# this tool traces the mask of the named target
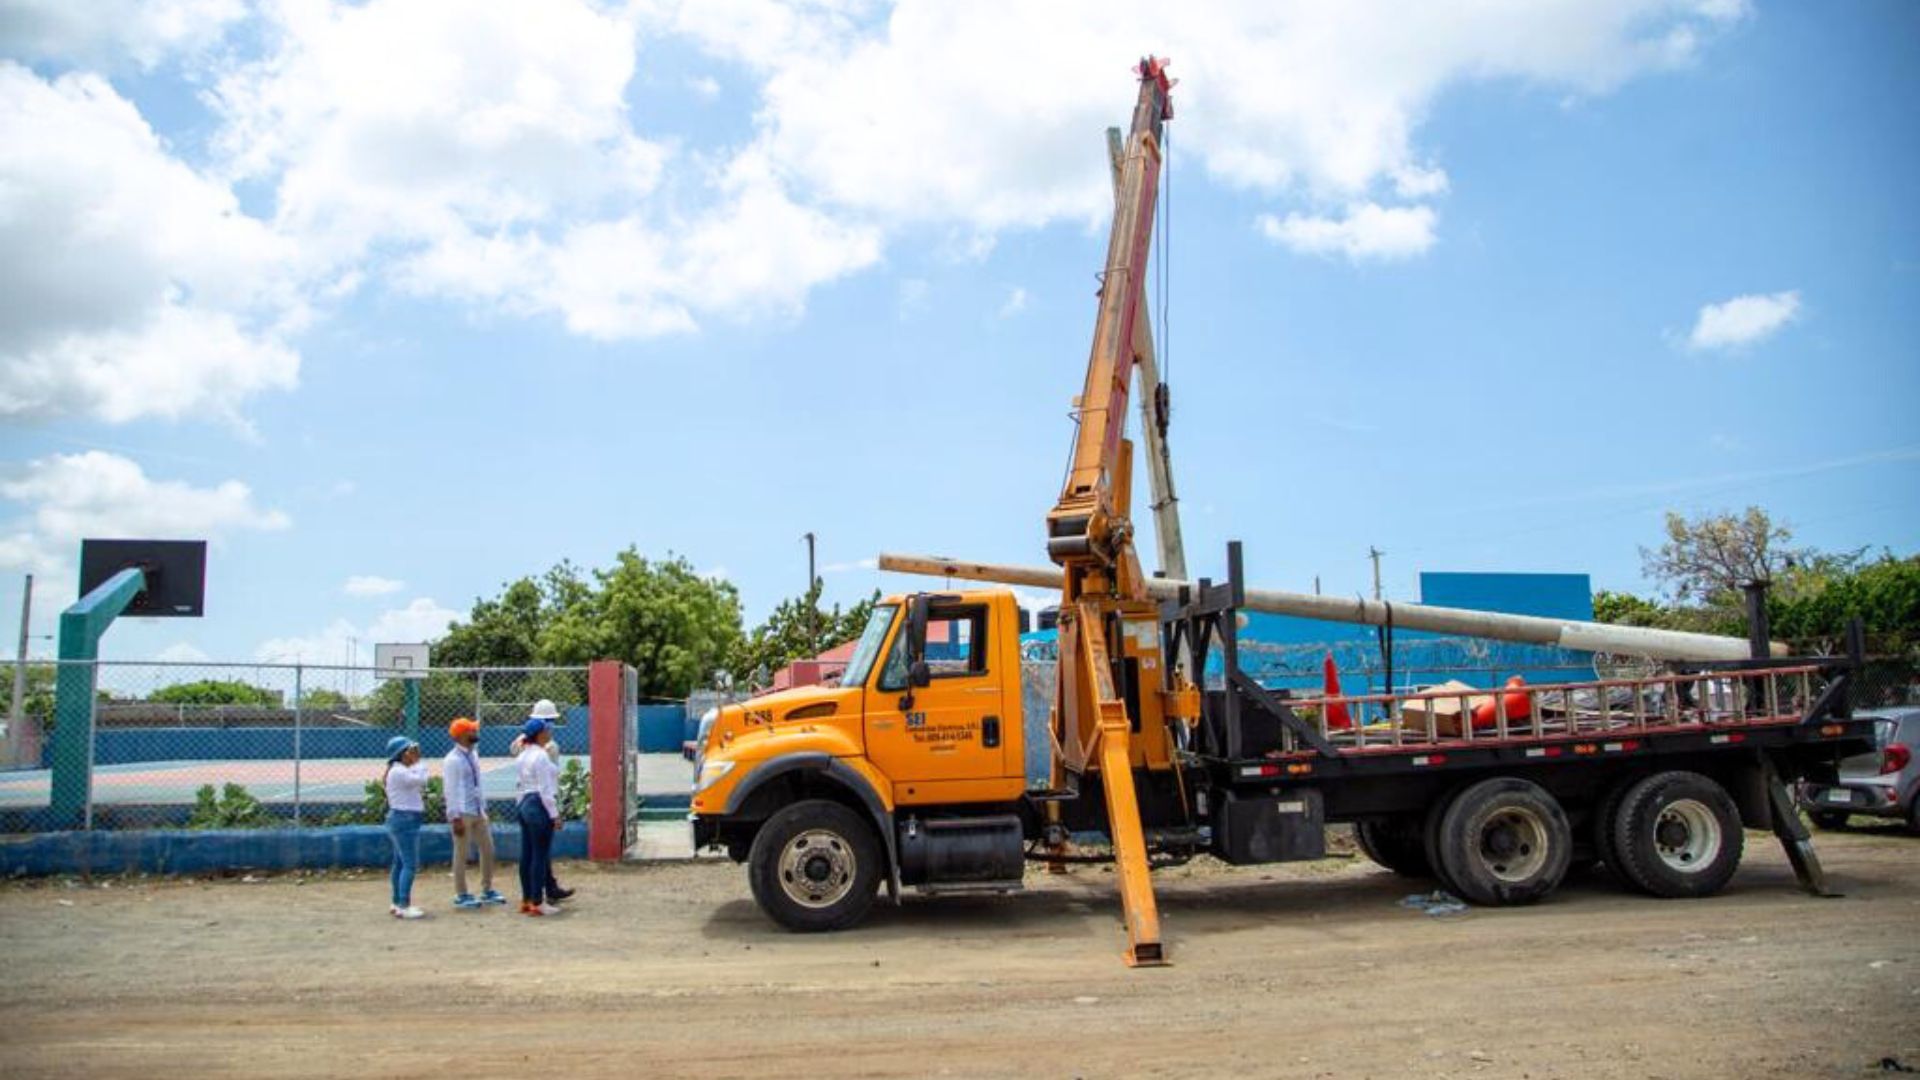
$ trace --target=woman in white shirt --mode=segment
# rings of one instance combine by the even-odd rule
[[[521,830],[521,848],[518,866],[522,896],[521,913],[532,916],[557,915],[561,909],[547,902],[545,888],[551,873],[551,848],[555,825],[559,818],[557,799],[558,768],[545,750],[553,735],[546,720],[535,717],[527,720],[522,729],[524,747],[516,756],[516,812]]]
[[[390,914],[397,918],[418,920],[426,914],[411,903],[411,893],[419,864],[419,838],[424,819],[424,789],[428,779],[428,768],[421,760],[420,745],[404,736],[394,736],[387,744],[387,765],[384,782],[388,808],[386,827],[394,848],[394,856],[390,871],[391,897]]]

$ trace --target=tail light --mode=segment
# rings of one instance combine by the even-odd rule
[[[1902,743],[1892,743],[1883,750],[1880,774],[1885,775],[1899,773],[1909,765],[1912,759],[1912,753],[1909,747]]]

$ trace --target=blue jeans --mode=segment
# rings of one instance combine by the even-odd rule
[[[518,867],[523,902],[540,903],[544,901],[547,882],[551,880],[551,850],[555,825],[538,795],[529,795],[518,802],[516,808],[521,830],[521,848]]]
[[[410,905],[411,892],[420,861],[419,840],[424,814],[418,811],[390,810],[386,820],[386,827],[394,849],[394,855],[390,871],[392,905],[403,908]]]

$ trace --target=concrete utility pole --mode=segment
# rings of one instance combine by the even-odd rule
[[[23,598],[19,632],[17,657],[13,680],[8,732],[17,739],[23,717],[23,706],[26,680],[33,581],[33,574],[27,574],[24,578]]]
[[[1380,559],[1385,553],[1374,547],[1370,546],[1369,551],[1369,556],[1372,562],[1373,582],[1373,600],[1378,601],[1383,600],[1380,565]]]
[[[1133,347],[1136,364],[1140,416],[1160,571],[1169,578],[1187,578],[1183,539],[1166,435],[1166,391],[1160,375],[1148,305],[1143,290],[1137,309]],[[1107,135],[1115,194],[1118,201],[1124,151],[1120,129],[1108,128]]]
[[[1391,620],[1397,628],[1555,646],[1568,649],[1687,661],[1751,659],[1755,650],[1744,638],[1404,603],[1391,604]],[[980,564],[933,556],[881,553],[877,565],[880,570],[1043,588],[1061,588],[1061,568]],[[1245,589],[1244,609],[1337,622],[1381,626],[1389,620],[1387,604],[1355,597],[1316,596],[1249,587]],[[1154,578],[1145,583],[1149,595],[1158,600],[1176,600],[1181,588],[1193,588],[1189,581]],[[1772,641],[1766,651],[1775,658],[1791,655],[1787,645]]]

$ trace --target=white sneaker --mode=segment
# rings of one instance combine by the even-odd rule
[[[394,912],[395,916],[402,919],[412,920],[424,918],[427,914],[421,909],[413,905],[403,909],[396,908]]]
[[[562,913],[563,909],[557,906],[547,903],[542,903],[538,907],[539,914],[545,916],[553,916]]]

